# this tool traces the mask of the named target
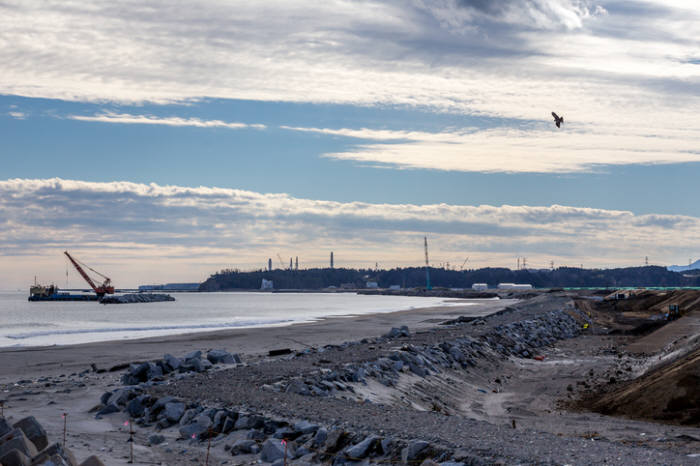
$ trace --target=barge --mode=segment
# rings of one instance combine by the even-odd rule
[[[34,285],[30,287],[30,296],[28,297],[28,301],[98,301],[98,296],[90,294],[72,294],[65,292],[60,292],[57,286],[53,285],[47,286],[40,285],[35,283]]]

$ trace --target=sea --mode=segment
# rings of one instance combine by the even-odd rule
[[[381,313],[438,306],[462,306],[470,304],[462,300],[427,297],[360,295],[353,293],[261,293],[257,292],[169,293],[176,301],[168,302],[102,305],[96,302],[28,302],[26,292],[0,292],[0,347],[20,347],[73,344],[149,337],[248,327],[279,326],[312,321],[332,316],[351,316],[374,313]]]

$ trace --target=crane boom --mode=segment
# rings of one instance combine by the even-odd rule
[[[68,258],[72,264],[83,278],[88,283],[98,296],[103,296],[106,294],[114,294],[114,288],[111,284],[111,279],[107,277],[87,266],[86,267],[92,271],[96,273],[105,279],[103,283],[99,286],[97,286],[87,273],[84,270],[80,265],[77,260],[72,257],[66,250],[64,253]]]

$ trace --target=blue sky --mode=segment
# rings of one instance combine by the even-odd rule
[[[0,9],[0,57],[5,65],[0,81],[0,194],[0,256],[0,279],[19,288],[35,270],[62,270],[60,252],[68,247],[132,285],[145,281],[199,280],[221,267],[257,268],[269,257],[299,255],[307,265],[323,265],[331,249],[350,266],[419,264],[422,235],[429,235],[436,263],[460,263],[469,255],[472,266],[514,266],[516,257],[527,256],[531,264],[639,265],[647,255],[654,264],[684,263],[697,254],[699,244],[693,235],[699,221],[700,107],[699,7],[688,1],[536,0],[525,1],[409,0],[214,2],[202,0],[178,9],[165,2],[4,2]],[[565,115],[564,127],[556,129],[549,112]],[[102,219],[98,222],[81,219],[75,212]],[[178,217],[186,204],[189,224]],[[211,236],[211,229],[237,232]],[[133,211],[150,221],[135,221]]]

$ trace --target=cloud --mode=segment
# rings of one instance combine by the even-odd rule
[[[121,114],[109,112],[91,116],[71,115],[66,118],[80,121],[109,123],[132,124],[162,125],[180,127],[219,128],[240,129],[248,128],[263,129],[267,126],[260,124],[251,124],[232,122],[226,122],[219,120],[203,120],[196,118],[166,117],[167,118],[147,115],[143,115]]]
[[[7,113],[10,116],[15,119],[22,120],[26,119],[27,115],[23,112],[15,111],[11,111]]]
[[[0,76],[0,94],[85,101],[128,103],[154,102],[163,104],[209,98],[361,105],[396,105],[431,112],[449,112],[471,118],[489,117],[491,131],[469,134],[469,129],[444,129],[446,143],[426,142],[427,136],[399,144],[363,146],[332,156],[399,167],[497,171],[506,165],[514,170],[555,172],[587,170],[598,164],[673,163],[698,159],[691,145],[700,135],[700,68],[694,63],[700,43],[700,6],[683,1],[637,0],[618,2],[583,0],[371,0],[318,2],[311,13],[306,0],[275,0],[259,2],[197,0],[174,10],[166,0],[144,3],[133,0],[28,2],[12,0],[0,3],[0,41],[14,45],[0,49],[3,72]],[[237,128],[243,123],[111,113],[74,117],[87,121]],[[551,110],[567,116],[566,137],[547,133]],[[665,143],[644,149],[654,136]],[[383,141],[379,132],[369,139]],[[436,154],[434,162],[425,154]]]
[[[459,131],[439,133],[362,129],[339,129],[284,127],[291,130],[324,134],[378,142],[357,145],[345,152],[327,153],[325,157],[403,168],[415,168],[470,172],[559,173],[594,170],[599,166],[633,164],[653,164],[695,162],[700,161],[700,152],[697,148],[700,141],[700,133],[689,132],[682,135],[669,131],[656,131],[654,135],[630,127],[629,134],[621,134],[606,129],[588,128],[573,123],[573,130],[559,131],[550,124],[524,129],[501,128],[480,130],[475,128]]]
[[[466,10],[467,14],[461,18],[473,22],[480,19],[488,19],[494,21],[500,21],[535,28],[551,29],[555,28],[576,29],[583,27],[584,20],[596,14],[601,14],[601,6],[593,6],[591,1],[581,0],[444,0],[433,2],[429,4],[438,18],[453,22],[458,21],[460,17],[459,10]]]
[[[552,259],[558,264],[601,266],[638,264],[645,255],[661,263],[685,261],[689,251],[700,246],[700,218],[674,215],[636,215],[632,212],[561,206],[495,206],[348,203],[296,198],[283,194],[267,194],[224,188],[168,186],[122,182],[99,183],[58,179],[15,179],[0,181],[0,256],[0,281],[22,287],[18,280],[32,276],[34,264],[48,261],[61,271],[61,251],[68,249],[98,269],[114,270],[112,278],[126,286],[141,277],[143,281],[168,279],[201,278],[223,267],[258,268],[278,253],[300,257],[305,266],[325,265],[330,250],[348,266],[366,266],[378,261],[384,266],[421,264],[423,234],[428,235],[435,262],[454,262],[468,255],[473,266],[510,265],[514,256],[525,256],[532,265],[545,267]]]

